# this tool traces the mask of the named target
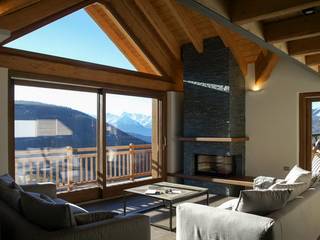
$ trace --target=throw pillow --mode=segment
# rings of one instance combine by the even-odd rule
[[[83,225],[92,223],[105,220],[110,219],[117,215],[116,213],[110,212],[91,212],[87,213],[82,213],[74,215],[77,225]]]
[[[9,175],[7,174],[0,176],[0,199],[2,200],[11,207],[15,209],[15,210],[19,212],[20,210],[20,202],[21,196],[20,192],[23,191],[21,187],[15,183],[14,179]]]
[[[27,192],[21,192],[21,205],[22,211],[25,217],[31,222],[45,229],[50,231],[57,230],[70,227],[75,226],[74,218],[69,205],[67,204],[58,204],[53,201],[46,196],[39,194]]]
[[[285,179],[288,185],[289,184],[300,182],[302,182],[306,183],[310,185],[312,176],[310,171],[305,170],[301,168],[296,165],[295,165],[288,174]]]
[[[290,190],[271,190],[245,190],[241,191],[237,205],[235,206],[235,210],[237,211],[255,214],[262,215],[266,215],[272,212],[282,208],[286,205],[290,196]]]
[[[284,182],[277,183],[271,186],[269,189],[275,190],[276,189],[282,189],[291,190],[291,193],[288,201],[294,200],[296,197],[300,195],[304,192],[309,188],[309,184],[301,182],[302,183],[297,183],[287,184],[284,180]]]

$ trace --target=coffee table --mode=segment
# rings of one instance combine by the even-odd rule
[[[175,204],[200,196],[205,195],[207,196],[206,200],[206,204],[209,205],[209,192],[207,188],[204,188],[180,184],[165,182],[160,182],[158,183],[152,184],[126,189],[124,190],[123,201],[124,205],[123,206],[124,215],[126,215],[127,199],[127,194],[134,194],[141,195],[153,198],[158,200],[162,200],[164,204],[162,205],[166,206],[166,202],[168,204],[170,217],[169,222],[169,227],[153,224],[151,225],[158,227],[168,230],[173,231],[172,223],[174,203]],[[148,190],[155,190],[162,193],[160,194],[149,194],[145,192]],[[159,206],[156,207],[148,210],[154,210],[155,208],[159,208]]]

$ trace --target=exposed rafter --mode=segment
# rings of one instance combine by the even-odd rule
[[[143,14],[134,1],[118,0],[113,0],[105,3],[106,6],[117,20],[148,58],[157,68],[161,74],[175,82],[178,90],[183,90],[182,67],[181,62],[177,60],[168,48],[166,44],[162,40],[152,25],[148,20]]]
[[[177,59],[181,59],[180,52],[180,48],[179,44],[174,36],[170,31],[157,12],[157,11],[153,6],[149,0],[135,0],[136,4],[148,19],[153,26],[171,51]]]
[[[238,64],[243,75],[246,76],[247,72],[247,63],[242,55],[240,51],[239,46],[233,37],[230,31],[225,28],[215,22],[212,21],[212,24],[218,34],[226,46],[229,48]]]
[[[156,75],[160,75],[159,72],[145,55],[133,40],[128,34],[122,27],[115,18],[109,11],[106,7],[101,4],[96,3],[85,8],[87,12],[99,26],[108,36],[113,42],[122,52],[127,58],[135,67],[139,71]]]
[[[320,53],[318,54],[308,55],[305,57],[305,61],[307,65],[313,66],[316,65],[320,65]]]
[[[261,85],[265,83],[267,81],[271,74],[274,68],[278,62],[278,58],[279,59],[277,55],[269,51],[266,52],[266,54],[263,50],[258,57],[255,63],[255,76],[256,84]]]
[[[308,54],[316,52],[320,52],[320,36],[317,37],[309,38],[292,41],[290,41],[287,43],[288,53],[291,55],[301,55]]]
[[[3,0],[1,1],[0,2],[0,16],[5,15],[6,15],[13,12],[21,9],[31,5],[35,3],[41,1],[39,0]]]
[[[304,9],[315,7],[320,5],[320,0],[261,0],[257,1],[247,0],[233,0],[230,4],[231,20],[239,24],[245,24],[250,22],[263,20],[277,17],[289,14],[300,11]]]
[[[11,33],[11,37],[5,42],[11,41],[23,35],[43,26],[60,18],[68,14],[84,7],[95,1],[91,0],[63,0],[55,1],[53,5],[52,0],[42,0],[36,3],[7,15],[1,16],[0,28],[9,30]]]
[[[264,34],[266,41],[273,43],[278,42],[285,41],[289,41],[304,38],[312,37],[320,35],[320,14],[313,14],[306,16],[301,16],[264,24]]]
[[[199,53],[203,52],[203,40],[198,31],[197,32],[197,28],[192,21],[193,20],[189,18],[185,12],[185,11],[182,6],[178,5],[174,0],[166,0],[164,2],[170,10],[172,14],[175,18],[181,27],[189,38],[195,48]]]

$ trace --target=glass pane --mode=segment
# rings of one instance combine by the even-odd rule
[[[107,140],[107,163],[106,167],[107,179],[107,185],[123,183],[139,180],[150,179],[152,176],[152,162],[157,162],[158,158],[156,155],[158,143],[158,137],[156,133],[158,128],[156,111],[158,110],[157,104],[158,100],[150,98],[113,94],[106,94],[106,102]]]
[[[312,147],[313,145],[312,152],[312,158],[315,153],[320,153],[320,101],[315,101],[313,102],[312,103]]]
[[[96,139],[97,93],[46,88],[23,86],[15,85],[15,157],[16,181],[20,184],[36,183],[49,181],[56,183],[59,191],[70,191],[76,189],[91,187],[97,185],[97,158]]]

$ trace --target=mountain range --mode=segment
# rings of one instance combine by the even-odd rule
[[[15,150],[24,150],[28,148],[44,148],[49,146],[52,148],[58,148],[67,146],[71,146],[75,148],[92,147],[96,146],[96,118],[82,112],[70,108],[36,102],[24,101],[15,101],[15,120],[26,120],[57,119],[72,131],[73,135],[63,136],[52,136],[30,137],[16,138],[15,143]],[[109,123],[107,123],[107,132],[106,139],[108,146],[127,145],[131,143],[136,144],[146,144],[148,142],[134,136],[124,131]],[[119,122],[124,126],[123,119]],[[124,120],[128,120],[128,123],[133,124],[126,118]]]
[[[151,116],[140,114],[123,112],[120,116],[108,113],[107,114],[107,120],[106,118],[107,123],[108,123],[125,132],[140,139],[149,143],[151,142],[152,130],[152,120]]]

